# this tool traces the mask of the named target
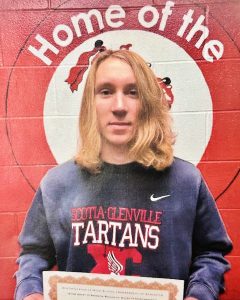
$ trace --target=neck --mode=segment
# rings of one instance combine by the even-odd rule
[[[101,159],[106,162],[108,163],[115,164],[124,164],[129,163],[133,161],[129,156],[129,152],[127,147],[126,149],[126,146],[113,146],[109,147],[105,146],[106,147],[102,147],[101,152]]]

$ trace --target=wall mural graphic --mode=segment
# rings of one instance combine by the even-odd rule
[[[96,6],[92,0],[87,8],[76,1],[47,1],[46,9],[37,14],[33,10],[35,1],[30,1],[28,11],[9,11],[6,7],[1,8],[1,35],[2,39],[0,65],[0,72],[4,71],[2,90],[2,126],[3,137],[2,146],[7,155],[2,166],[9,166],[7,175],[3,176],[2,183],[5,188],[3,194],[6,199],[9,193],[13,202],[10,206],[5,199],[0,212],[12,214],[17,223],[17,230],[13,229],[14,244],[21,227],[25,213],[30,204],[32,196],[45,172],[54,165],[59,164],[69,159],[75,154],[77,143],[81,142],[78,137],[78,116],[81,103],[81,97],[88,69],[97,52],[105,48],[118,49],[122,47],[135,51],[144,57],[159,79],[159,83],[164,87],[172,112],[177,140],[175,147],[175,155],[191,162],[198,166],[212,191],[235,246],[230,258],[233,269],[227,276],[227,293],[221,299],[236,300],[239,293],[235,280],[240,278],[240,251],[237,212],[239,208],[240,166],[240,140],[238,132],[240,119],[239,76],[240,57],[239,48],[240,43],[234,28],[239,28],[240,1],[234,1],[170,1],[159,1],[153,2],[139,0],[129,6],[123,1]],[[16,175],[23,194],[26,198],[23,205],[14,203],[18,201],[16,192],[11,184]],[[13,280],[9,277],[9,290],[0,299],[10,299],[14,284]],[[19,249],[15,246],[15,251],[8,257],[16,257]],[[10,30],[17,30],[18,35],[9,35]],[[12,261],[7,264],[15,265]],[[21,28],[16,28],[22,23]]]

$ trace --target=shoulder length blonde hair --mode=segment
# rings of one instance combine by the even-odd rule
[[[141,107],[138,119],[138,124],[135,137],[129,144],[129,154],[132,159],[146,167],[151,166],[157,170],[162,170],[171,165],[173,158],[173,149],[174,135],[172,131],[171,120],[169,112],[169,108],[162,89],[161,89],[156,77],[147,63],[137,54],[132,51],[126,50],[107,50],[98,54],[91,66],[87,77],[83,95],[81,108],[79,118],[79,128],[81,140],[79,144],[79,149],[75,159],[78,164],[92,173],[97,173],[101,171],[102,160],[100,156],[101,150],[101,137],[98,130],[95,101],[95,88],[96,72],[100,64],[108,58],[116,58],[122,60],[130,65],[135,76]]]

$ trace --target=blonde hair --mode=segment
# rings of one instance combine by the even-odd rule
[[[81,141],[78,152],[75,159],[78,164],[92,173],[97,173],[101,171],[102,160],[100,156],[101,146],[101,137],[98,130],[94,94],[96,76],[96,72],[100,64],[108,58],[116,58],[124,61],[130,65],[135,76],[141,107],[138,117],[138,124],[135,137],[129,144],[129,156],[135,161],[146,167],[151,166],[157,170],[162,170],[171,165],[173,158],[173,151],[174,135],[172,131],[171,120],[169,112],[169,108],[162,89],[160,87],[156,77],[146,62],[137,54],[132,51],[126,50],[119,50],[115,51],[107,50],[98,54],[91,66],[89,72],[86,82],[83,94],[82,103],[79,119],[79,126]]]

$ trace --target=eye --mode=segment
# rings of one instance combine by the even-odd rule
[[[138,92],[136,88],[131,88],[130,90],[129,88],[128,94],[132,97],[137,98],[138,96]]]
[[[101,95],[104,96],[108,96],[112,94],[112,91],[109,89],[105,88],[99,91],[100,96]]]

